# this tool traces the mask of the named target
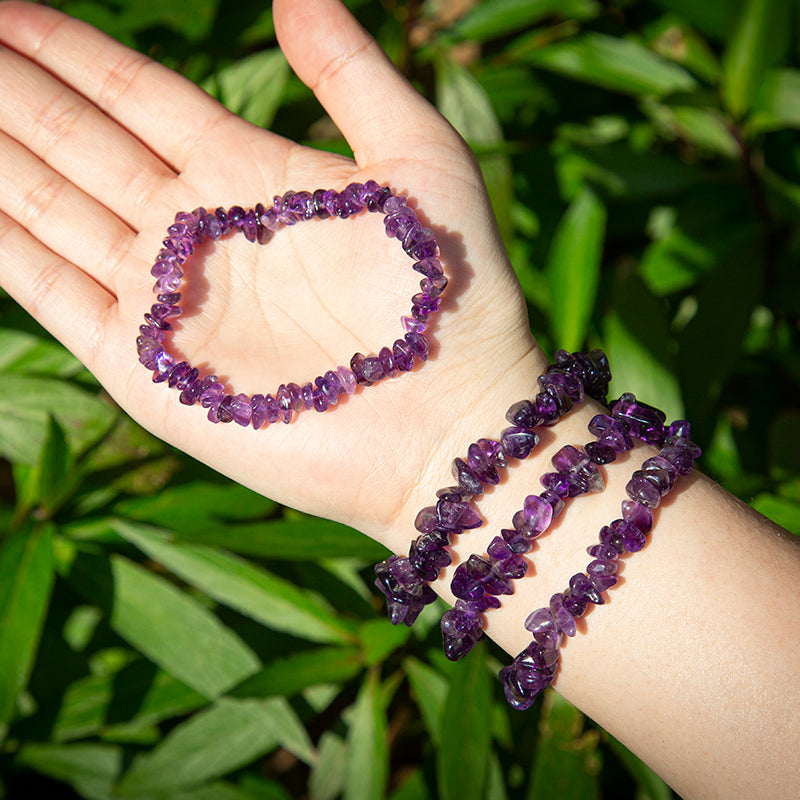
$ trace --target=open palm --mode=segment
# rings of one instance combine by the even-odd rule
[[[500,245],[478,168],[460,137],[401,77],[378,47],[337,0],[275,0],[274,13],[281,46],[297,74],[311,87],[353,147],[355,161],[304,147],[243,122],[184,79],[87,26],[46,8],[16,2],[0,3],[0,184],[0,275],[5,288],[88,366],[119,404],[149,430],[233,478],[290,506],[346,521],[379,538],[406,508],[427,468],[438,470],[476,434],[474,420],[493,385],[483,379],[481,397],[475,397],[475,371],[491,356],[494,374],[502,375],[533,352],[520,297]],[[263,430],[209,424],[201,407],[185,407],[137,362],[134,344],[141,318],[153,300],[150,266],[176,211],[238,204],[250,208],[288,190],[339,188],[371,178],[409,196],[423,221],[437,232],[450,285],[433,336],[432,360],[421,368],[361,391],[325,414],[304,413],[291,425],[275,424]],[[188,267],[182,316],[172,347],[195,366],[221,376],[236,393],[274,392],[281,382],[305,382],[347,361],[355,351],[372,352],[402,335],[399,318],[408,312],[419,278],[398,243],[385,237],[379,215],[363,214],[349,220],[316,220],[278,231],[266,246],[249,244],[241,235],[203,247]],[[503,391],[492,410],[500,416],[510,395]],[[459,420],[473,419],[462,434]]]

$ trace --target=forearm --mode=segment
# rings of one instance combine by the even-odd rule
[[[646,761],[685,798],[794,797],[800,780],[795,754],[794,718],[800,705],[800,654],[794,644],[800,637],[800,628],[792,602],[800,582],[800,549],[795,539],[746,507],[707,478],[696,473],[681,479],[654,515],[655,522],[644,550],[620,558],[620,582],[606,594],[607,604],[592,609],[578,622],[578,634],[564,644],[555,688]],[[502,598],[502,609],[486,612],[487,633],[513,657],[532,641],[523,624],[527,615],[567,587],[570,576],[583,570],[591,559],[585,548],[597,543],[599,529],[618,517],[630,475],[652,451],[641,445],[602,469],[607,484],[603,493],[574,498],[526,557],[530,564],[527,576],[515,582],[515,594]],[[533,455],[505,471],[507,479],[475,501],[485,525],[454,538],[454,561],[434,587],[451,603],[449,584],[456,566],[472,553],[484,554],[491,539],[506,527],[526,495],[540,491],[539,476],[552,469],[549,458],[562,446],[590,441],[586,423],[601,408],[590,400],[544,433]],[[413,535],[414,510],[435,502],[435,489],[451,484],[450,462],[480,436],[496,437],[507,424],[502,417],[511,401],[535,395],[535,376],[543,372],[544,358],[534,350],[516,370],[490,386],[468,418],[462,418],[447,441],[453,452],[432,459],[396,532],[397,552],[405,552]]]

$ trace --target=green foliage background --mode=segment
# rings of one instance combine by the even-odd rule
[[[435,606],[413,630],[391,627],[371,585],[370,566],[386,552],[343,526],[302,516],[227,482],[139,429],[110,403],[90,374],[4,296],[0,301],[0,764],[3,796],[20,799],[43,789],[49,797],[224,800],[424,798],[669,798],[673,794],[648,768],[552,692],[525,715],[509,711],[492,676],[504,655],[485,644],[463,663],[448,664],[441,653]],[[798,61],[800,6],[796,0],[429,0],[425,2],[353,0],[349,5],[407,75],[452,120],[479,155],[509,252],[527,297],[533,329],[547,349],[603,345],[616,371],[612,393],[627,389],[691,420],[705,453],[702,466],[731,490],[795,533],[800,532],[800,356],[800,228],[800,73]],[[290,73],[276,45],[269,4],[212,0],[66,0],[54,4],[189,76],[250,120],[316,146],[348,152],[312,96]],[[298,544],[314,540],[315,561]]]

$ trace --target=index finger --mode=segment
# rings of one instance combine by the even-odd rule
[[[183,171],[192,152],[208,133],[225,121],[237,120],[223,106],[190,81],[143,55],[128,48],[91,26],[52,9],[23,2],[0,2],[0,42],[39,64],[86,98],[129,131],[176,171]]]

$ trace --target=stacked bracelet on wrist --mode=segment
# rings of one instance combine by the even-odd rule
[[[694,462],[702,452],[690,439],[690,425],[682,420],[672,423],[667,430],[661,425],[640,424],[642,410],[648,418],[654,409],[637,403],[632,395],[624,395],[617,405],[625,405],[632,435],[650,443],[663,445],[658,455],[645,460],[640,469],[635,471],[625,489],[630,499],[622,502],[622,516],[600,530],[599,543],[587,548],[593,559],[585,571],[573,575],[566,590],[553,595],[548,606],[532,612],[526,619],[525,626],[534,639],[500,674],[507,700],[515,709],[524,710],[531,706],[540,692],[554,681],[559,663],[559,648],[565,637],[575,636],[576,620],[584,614],[589,604],[604,605],[603,594],[617,583],[618,560],[622,554],[636,552],[642,549],[653,523],[652,509],[659,505],[662,497],[670,492],[679,476],[691,473]]]
[[[295,414],[312,408],[320,413],[337,404],[339,396],[354,393],[358,385],[368,386],[412,369],[416,361],[428,359],[428,342],[424,334],[430,316],[439,310],[440,296],[448,283],[440,265],[438,247],[432,230],[423,227],[403,195],[394,195],[388,187],[369,181],[347,185],[343,191],[325,190],[290,192],[275,197],[269,209],[260,204],[246,210],[239,206],[209,212],[201,207],[190,213],[178,213],[168,231],[151,272],[157,280],[154,289],[158,300],[145,315],[136,343],[140,362],[153,373],[152,380],[180,391],[180,402],[188,406],[200,401],[212,422],[233,422],[258,429],[266,423],[290,422]],[[413,296],[410,315],[400,318],[406,335],[372,355],[353,354],[348,368],[340,365],[311,382],[281,384],[274,394],[230,394],[216,374],[201,376],[198,369],[185,361],[177,361],[167,348],[166,335],[173,328],[170,320],[182,314],[180,289],[187,259],[205,239],[217,240],[231,233],[242,232],[248,241],[265,244],[277,229],[305,220],[350,217],[364,210],[383,213],[386,235],[399,240],[405,252],[414,260],[413,269],[422,274],[421,291]]]
[[[634,439],[662,448],[656,456],[647,458],[626,485],[629,499],[622,501],[622,516],[600,530],[600,543],[587,548],[593,559],[584,572],[573,575],[566,590],[552,596],[549,606],[532,612],[524,622],[534,639],[500,674],[509,703],[518,710],[530,707],[540,692],[554,680],[559,664],[559,648],[565,636],[575,636],[577,619],[584,614],[589,604],[604,604],[603,594],[617,583],[618,556],[642,549],[653,524],[653,512],[679,476],[689,474],[701,451],[690,439],[690,423],[680,420],[666,427],[664,413],[639,401],[631,394],[624,394],[611,406],[610,413],[593,416],[588,429],[597,439],[580,448],[570,445],[561,448],[551,459],[555,469],[540,478],[545,491],[527,497],[521,510],[514,515],[511,529],[504,529],[491,542],[485,555],[472,554],[455,571],[450,585],[457,604],[445,613],[441,623],[445,653],[452,661],[466,655],[482,635],[485,613],[500,606],[498,595],[513,593],[513,581],[526,575],[529,566],[522,557],[564,508],[566,499],[605,488],[599,465],[609,464],[634,447]],[[484,438],[469,446],[467,460],[456,459],[452,466],[459,485],[437,491],[438,503],[419,512],[414,525],[422,534],[412,543],[408,557],[393,556],[376,566],[376,585],[386,597],[391,622],[411,625],[425,606],[437,598],[429,585],[452,560],[447,548],[453,535],[481,526],[482,520],[469,500],[483,492],[483,484],[499,484],[498,468],[507,467],[507,457],[526,459],[539,440],[533,429],[541,424],[552,425],[587,393],[604,403],[610,372],[603,351],[571,355],[559,350],[556,361],[538,381],[543,390],[534,401],[521,401],[510,408],[506,416],[515,426],[504,430],[499,441]],[[550,377],[564,374],[578,381]]]
[[[499,440],[481,439],[469,446],[466,460],[457,457],[453,463],[453,472],[459,485],[438,490],[436,505],[422,509],[414,522],[421,535],[411,545],[408,557],[393,556],[376,566],[376,585],[385,596],[391,621],[411,626],[424,607],[437,598],[429,585],[451,561],[448,547],[452,536],[480,526],[483,522],[469,500],[483,493],[483,485],[497,485],[500,479],[498,470],[507,466],[509,458],[525,460],[539,441],[535,429],[540,425],[552,426],[587,394],[601,401],[605,400],[610,374],[607,360],[603,351],[595,350],[588,354],[558,351],[554,364],[537,380],[542,391],[532,400],[522,400],[511,406],[505,416],[513,425],[502,432]],[[497,580],[507,580],[506,568],[515,574],[516,564],[502,557],[490,565]],[[548,490],[541,497],[555,509],[562,504],[561,496]],[[488,594],[479,602],[488,608],[499,602]]]

